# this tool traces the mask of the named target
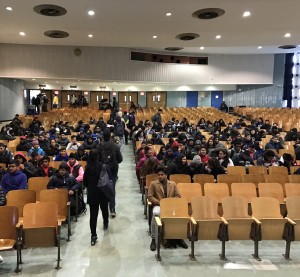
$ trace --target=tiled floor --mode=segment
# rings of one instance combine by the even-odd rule
[[[62,276],[70,276],[74,277],[81,276],[128,276],[132,277],[139,276],[195,276],[209,277],[214,276],[241,276],[245,277],[252,276],[294,276],[300,276],[300,242],[293,242],[291,252],[292,261],[286,261],[281,254],[284,250],[285,243],[274,241],[261,243],[260,254],[263,261],[259,263],[252,259],[253,245],[252,241],[236,241],[228,242],[226,250],[228,261],[224,262],[220,260],[218,255],[222,249],[219,241],[204,241],[196,243],[196,253],[197,261],[191,261],[188,256],[190,249],[178,249],[168,250],[162,249],[162,262],[157,262],[153,253],[149,249],[150,240],[147,231],[147,222],[143,216],[143,207],[141,203],[141,198],[135,176],[132,147],[124,145],[122,150],[124,159],[119,171],[119,180],[117,184],[117,218],[111,219],[108,231],[104,232],[102,228],[102,220],[100,219],[98,225],[98,232],[99,242],[94,247],[90,247],[89,217],[88,213],[80,217],[78,223],[72,222],[73,233],[72,242],[66,243],[66,227],[64,226],[62,232],[64,238],[62,242],[62,267],[59,271],[55,270],[56,249],[45,248],[23,250],[22,276],[41,276],[45,277]],[[5,261],[0,264],[0,276],[14,276],[16,258],[14,250],[1,253]]]

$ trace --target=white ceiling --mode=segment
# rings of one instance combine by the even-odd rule
[[[26,0],[1,0],[0,5],[0,43],[52,45],[87,46],[126,47],[133,49],[148,50],[162,52],[165,47],[181,47],[185,48],[175,53],[198,55],[209,54],[233,54],[284,53],[288,51],[277,49],[279,45],[291,44],[298,45],[297,49],[292,51],[300,51],[300,26],[299,22],[300,0],[162,0],[70,0],[60,1],[54,0],[50,1]],[[53,4],[61,6],[67,10],[67,14],[63,16],[53,17],[42,16],[33,11],[33,7],[41,4]],[[210,20],[202,20],[192,17],[193,12],[206,8],[220,8],[225,10],[225,14],[218,18]],[[44,36],[44,32],[49,30],[60,30],[68,32],[70,37],[62,39],[55,39]],[[181,41],[175,38],[179,33],[196,33],[201,36],[192,41]],[[246,10],[251,12],[251,16],[246,18],[242,16]],[[86,13],[90,10],[94,10],[96,15],[90,16]],[[283,36],[287,33],[291,33],[290,39]],[[18,35],[21,31],[26,33],[25,37]],[[215,35],[221,35],[222,39],[216,40]],[[7,6],[12,7],[12,11],[5,10]],[[173,13],[170,17],[165,16],[167,12]],[[93,34],[93,38],[89,38],[88,34]],[[205,50],[199,50],[202,45]],[[262,49],[256,48],[262,45]],[[154,34],[157,38],[153,39]]]

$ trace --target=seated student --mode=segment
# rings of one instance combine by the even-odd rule
[[[250,150],[246,149],[244,150],[242,150],[239,154],[235,154],[233,157],[233,160],[234,166],[239,166],[254,165],[254,162],[251,156],[251,154]],[[252,150],[254,149],[252,148],[251,148]]]
[[[186,156],[182,154],[179,154],[167,167],[167,174],[168,178],[171,174],[189,174],[190,172],[190,170],[187,161]]]
[[[42,157],[39,163],[40,163],[40,165],[35,171],[36,176],[41,177],[50,177],[54,175],[56,171],[56,169],[52,167],[50,167],[50,158],[47,156],[43,156],[45,157]]]
[[[54,157],[54,160],[57,161],[63,161],[67,162],[69,159],[69,157],[67,153],[65,148],[63,146],[60,150],[59,154]]]
[[[26,189],[27,187],[27,179],[26,175],[19,170],[19,162],[17,161],[13,161],[13,160],[8,163],[8,166],[9,172],[4,175],[0,183],[0,185],[3,189],[6,195],[9,191],[14,190],[19,190]]]
[[[163,160],[165,156],[166,151],[166,147],[163,145],[162,145],[159,151],[159,152],[156,157],[158,160],[159,161],[163,161]]]
[[[74,153],[72,153],[69,155],[69,159],[67,163],[69,167],[69,173],[76,178],[77,182],[79,182],[79,183],[83,181],[84,171],[82,165],[78,163],[78,162]]]
[[[29,142],[27,141],[26,136],[20,136],[20,143],[17,145],[16,150],[19,151],[25,151],[27,152],[30,148]]]
[[[83,144],[84,150],[89,150],[96,149],[97,147],[97,145],[92,136],[89,136],[85,142]]]
[[[275,149],[277,152],[278,153],[280,149],[284,149],[284,147],[282,143],[280,142],[278,137],[277,136],[273,136],[270,140],[269,143],[266,144],[265,148],[270,149]]]
[[[27,177],[27,179],[31,177],[35,177],[36,176],[35,172],[36,168],[35,167],[31,162],[27,162],[27,160],[23,153],[21,152],[16,152],[15,157],[14,155],[14,160],[18,161],[20,165],[19,164],[19,168]]]
[[[141,158],[138,162],[136,166],[136,175],[139,181],[140,175],[140,171],[143,165],[146,161],[147,160],[151,157],[153,156],[153,152],[151,148],[147,146],[144,149],[145,154],[144,157]],[[158,160],[157,163],[159,163]]]
[[[76,137],[77,136],[73,135],[71,137],[71,142],[69,143],[68,144],[66,148],[66,150],[77,150],[78,148],[78,146],[79,148],[81,144],[78,142],[77,143]]]
[[[76,178],[68,173],[69,169],[69,166],[64,162],[62,163],[61,163],[58,170],[57,171],[50,179],[47,186],[48,189],[59,189],[63,188],[67,189],[70,196],[71,208],[71,214],[75,214],[76,208],[76,206],[75,191],[80,187],[78,182],[77,182]]]
[[[50,141],[50,145],[46,152],[48,156],[54,156],[58,155],[61,147],[56,141],[55,139],[51,139]]]
[[[203,164],[199,155],[195,155],[193,158],[192,162],[187,166],[189,166],[190,176],[193,177],[193,175],[198,174],[204,174],[205,170],[205,167],[204,162]]]
[[[206,167],[205,168],[206,173],[213,175],[215,180],[217,180],[217,175],[221,174],[225,174],[226,173],[225,169],[221,166],[218,159],[214,157],[213,157],[209,159]]]
[[[160,200],[164,198],[176,197],[180,198],[181,197],[177,188],[175,182],[169,181],[167,178],[167,174],[166,169],[158,168],[157,171],[158,176],[158,180],[151,182],[148,191],[148,200],[152,203],[153,207],[153,215],[151,223],[151,238],[152,238],[150,246],[150,251],[155,251],[156,249],[155,237],[156,233],[155,232],[155,228],[154,217],[160,215]],[[169,248],[173,246],[179,245],[183,248],[188,248],[188,245],[182,240],[171,240],[173,241],[168,240],[164,245],[165,248]]]
[[[216,150],[217,156],[218,159],[221,166],[226,169],[229,166],[234,166],[234,164],[232,160],[228,157],[228,153],[226,149],[218,149],[220,150]]]
[[[87,161],[89,154],[89,153],[85,151],[84,147],[81,145],[82,146],[78,147],[77,152],[75,154],[75,159],[78,161]]]
[[[58,142],[58,144],[62,146],[67,147],[67,146],[70,142],[67,136],[63,133],[60,135],[60,137],[57,142]]]
[[[208,154],[207,155],[207,150],[205,146],[203,146],[200,148],[199,155],[200,156],[202,163],[205,163],[203,164],[207,165],[208,161],[210,158]]]
[[[277,166],[277,159],[275,153],[271,150],[266,150],[262,156],[260,156],[257,160],[257,166],[267,166],[265,167],[273,166]]]
[[[0,143],[0,163],[5,163],[7,165],[12,158],[13,157],[12,154],[3,143]]]
[[[39,162],[42,157],[43,156],[39,155],[35,152],[34,151],[31,155],[31,157],[29,161],[27,162],[30,162],[35,168],[36,170],[39,166]]]
[[[33,146],[29,149],[28,154],[28,156],[32,156],[30,155],[34,152],[41,156],[44,156],[45,154],[44,150],[39,146],[39,142],[37,140],[33,140],[31,144]]]

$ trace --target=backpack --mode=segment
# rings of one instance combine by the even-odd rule
[[[100,149],[101,149],[99,157],[101,162],[104,164],[116,164],[116,156],[115,152],[113,148],[112,142],[111,141],[108,145],[103,143],[101,143],[101,145]]]
[[[105,195],[108,199],[114,199],[115,194],[114,190],[114,186],[110,171],[107,165],[103,164],[98,181],[97,187],[101,189],[101,190]]]
[[[123,137],[124,135],[124,128],[122,122],[118,122],[116,126],[115,133],[116,136]]]

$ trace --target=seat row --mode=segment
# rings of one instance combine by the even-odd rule
[[[288,217],[283,218],[280,212],[280,206],[277,199],[270,197],[263,197],[255,198],[251,199],[252,217],[248,216],[248,202],[246,198],[237,196],[225,197],[222,200],[223,214],[221,218],[218,213],[218,200],[210,196],[199,196],[191,199],[192,215],[190,216],[188,212],[188,203],[186,199],[182,198],[166,198],[161,200],[160,205],[160,217],[155,217],[156,235],[156,244],[157,248],[156,259],[161,262],[161,246],[162,241],[172,239],[188,239],[191,243],[190,259],[195,260],[195,245],[196,241],[209,240],[221,240],[221,259],[226,260],[225,251],[226,241],[231,240],[252,240],[254,243],[254,258],[260,261],[259,252],[259,241],[264,240],[285,240],[286,244],[284,257],[289,260],[291,242],[295,240],[300,240],[300,196],[290,197],[286,198],[287,212]],[[206,253],[204,247],[202,252]]]

